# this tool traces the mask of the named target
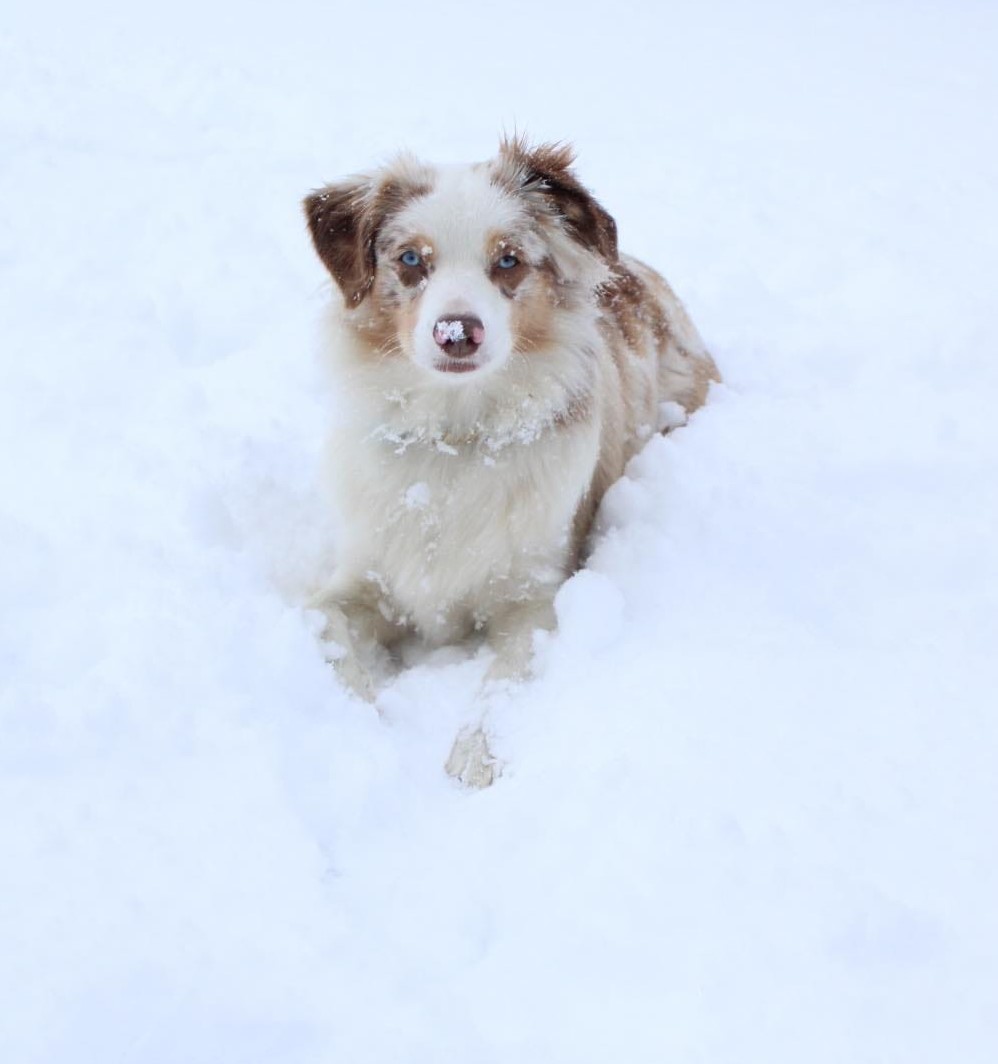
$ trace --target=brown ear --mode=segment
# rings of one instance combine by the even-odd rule
[[[600,255],[611,265],[618,261],[617,231],[615,221],[578,180],[571,168],[575,154],[569,145],[553,143],[529,147],[522,137],[501,142],[500,154],[504,161],[511,164],[518,176],[520,191],[543,193],[549,200],[568,231],[579,243]]]
[[[306,197],[303,204],[308,225],[317,254],[342,291],[349,307],[355,307],[361,303],[374,280],[375,262],[374,240],[375,230],[372,208],[372,186],[370,180],[359,178],[343,183],[325,186]]]

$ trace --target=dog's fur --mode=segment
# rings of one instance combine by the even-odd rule
[[[344,526],[336,571],[318,600],[330,618],[326,637],[338,647],[340,675],[368,697],[376,654],[409,633],[440,645],[482,630],[497,654],[489,678],[522,677],[529,669],[533,631],[554,626],[553,600],[558,587],[579,564],[595,510],[605,491],[652,432],[672,427],[703,402],[717,369],[677,298],[654,270],[618,253],[615,222],[577,180],[567,146],[528,146],[519,139],[503,141],[496,159],[473,166],[435,168],[404,155],[380,171],[317,189],[304,203],[314,247],[344,296],[330,323],[328,351],[348,413],[332,442],[330,470]],[[455,749],[448,770],[479,784],[492,779],[483,739]]]

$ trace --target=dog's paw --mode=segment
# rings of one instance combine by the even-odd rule
[[[374,702],[377,693],[374,679],[370,671],[352,654],[343,651],[341,647],[334,643],[325,643],[325,657],[327,662],[332,665],[341,683],[350,691],[366,702]]]
[[[447,774],[469,787],[483,789],[489,786],[501,775],[502,765],[490,751],[486,734],[481,727],[473,728],[469,727],[462,730],[456,738],[445,766]]]

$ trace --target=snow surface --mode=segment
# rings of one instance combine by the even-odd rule
[[[0,27],[0,713],[0,1060],[14,1064],[433,1064],[458,1058],[495,1063],[989,1064],[998,1058],[998,546],[998,354],[993,337],[998,239],[994,5],[977,2],[703,5],[467,4],[194,4],[18,4]],[[715,353],[727,380],[687,428],[651,442],[607,500],[594,559],[559,595],[560,632],[543,643],[541,675],[497,707],[493,722],[507,774],[487,793],[468,793],[440,769],[486,663],[459,650],[443,650],[405,672],[372,711],[339,689],[316,643],[316,618],[294,602],[332,533],[313,489],[322,432],[335,407],[315,368],[316,330],[330,287],[308,244],[298,204],[306,190],[406,147],[439,162],[485,158],[512,126],[577,143],[581,173],[618,218],[623,247],[666,271]],[[432,65],[442,25],[481,43],[466,63]]]

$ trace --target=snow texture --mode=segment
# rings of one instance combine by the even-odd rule
[[[453,342],[465,339],[464,322],[459,319],[448,321],[442,320],[438,321],[434,327],[434,332],[438,342]]]
[[[998,1058],[998,717],[998,364],[993,333],[998,251],[995,6],[975,2],[622,6],[505,3],[500,11],[450,3],[362,5],[69,5],[14,5],[0,30],[0,783],[0,1059],[11,1064],[430,1064],[466,1058],[489,1064],[883,1064],[990,1064]],[[505,775],[483,794],[453,785],[441,767],[487,663],[472,647],[418,655],[371,709],[339,687],[317,644],[321,619],[296,604],[337,533],[315,492],[323,433],[337,406],[316,367],[317,329],[331,287],[308,243],[298,201],[307,190],[406,147],[440,163],[486,158],[512,126],[578,145],[581,175],[617,217],[623,247],[663,270],[687,303],[727,379],[687,426],[650,442],[605,500],[592,564],[558,595],[559,633],[539,640],[539,677],[496,698],[490,720]],[[437,55],[439,27],[456,23],[483,47],[472,62],[404,81],[416,55]]]

